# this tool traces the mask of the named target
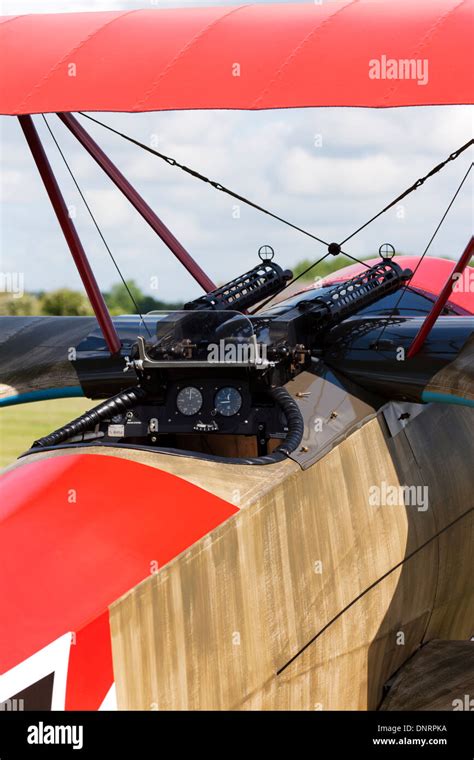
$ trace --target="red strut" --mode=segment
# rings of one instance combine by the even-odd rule
[[[30,115],[19,115],[18,119],[40,174],[75,263],[109,350],[111,354],[116,354],[120,350],[121,342],[87,258],[86,254],[74,225],[68,213],[67,207],[35,127]]]
[[[417,354],[425,341],[435,322],[449,298],[455,284],[466,267],[474,253],[474,238],[472,236],[458,262],[453,269],[447,281],[429,313],[426,317],[412,343],[407,353],[407,358],[411,358]]]
[[[212,281],[145,201],[82,126],[70,113],[58,113],[57,115],[125,196],[152,228],[204,290],[207,293],[215,289],[216,285]]]

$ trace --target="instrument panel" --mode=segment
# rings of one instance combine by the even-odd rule
[[[151,400],[145,404],[138,405],[124,415],[118,415],[103,426],[106,438],[127,438],[146,439],[153,443],[155,437],[163,434],[200,433],[247,435],[257,435],[261,437],[266,434],[284,437],[286,429],[286,420],[280,409],[275,406],[266,393],[252,393],[247,380],[241,379],[234,381],[230,378],[214,379],[206,378],[189,378],[168,382],[164,396],[155,402]]]
[[[227,385],[220,387],[215,386],[214,403],[214,407],[211,411],[211,415],[218,414],[224,417],[232,417],[240,413],[243,403],[243,399],[240,387]],[[204,401],[202,389],[192,385],[188,385],[178,389],[176,397],[176,409],[183,415],[187,417],[193,416],[199,413],[203,407]]]
[[[244,424],[248,424],[248,418],[252,405],[249,387],[247,382],[243,381],[234,382],[224,379],[220,382],[206,378],[199,381],[179,382],[171,384],[168,388],[165,405],[163,424],[167,429],[170,424],[176,432],[207,430],[212,431],[225,430],[225,432],[235,432],[237,428]]]

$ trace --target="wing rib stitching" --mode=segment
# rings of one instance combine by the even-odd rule
[[[90,33],[87,37],[82,40],[73,48],[66,53],[34,86],[30,92],[26,95],[21,103],[17,106],[16,111],[20,112],[32,97],[36,90],[42,86],[59,68],[64,63],[73,55],[78,52],[81,48],[105,29],[115,22],[120,20],[133,13],[138,13],[141,9],[134,9],[136,10],[131,10],[114,17],[105,23],[99,28]]]
[[[420,55],[422,50],[429,44],[430,40],[436,33],[439,29],[461,6],[465,5],[466,0],[462,0],[458,4],[453,7],[443,15],[439,17],[435,23],[430,27],[421,40],[415,48],[411,57],[412,58],[416,59],[417,55]],[[400,80],[394,80],[393,82],[382,99],[382,103],[387,101],[400,86]]]
[[[200,31],[188,42],[184,46],[166,66],[157,78],[139,100],[133,105],[132,111],[138,111],[147,101],[160,82],[185,54],[207,33],[217,25],[226,19],[231,15],[251,6],[246,5],[233,8],[208,24]]]
[[[265,87],[250,107],[250,110],[254,110],[258,109],[258,105],[277,80],[280,78],[284,70],[313,37],[326,28],[328,24],[332,22],[336,17],[348,8],[360,1],[358,0],[352,0],[337,10],[328,17],[309,32],[305,38],[297,45],[281,66],[269,83]]]

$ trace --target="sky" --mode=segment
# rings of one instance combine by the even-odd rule
[[[173,157],[326,240],[341,240],[472,136],[473,108],[465,106],[447,107],[379,109],[321,108],[253,112],[221,111],[159,112],[144,114],[95,114],[103,121]],[[98,126],[82,120],[87,129],[196,260],[215,282],[222,283],[258,264],[257,249],[265,243],[273,246],[277,263],[290,268],[302,259],[316,259],[326,252],[323,246],[262,214],[209,187]],[[82,286],[15,117],[0,117],[1,272],[22,272],[26,291],[49,290],[65,286],[81,290]],[[186,300],[200,295],[200,288],[54,115],[47,117],[125,278],[135,280],[143,291],[163,300]],[[357,258],[376,252],[382,242],[391,242],[400,253],[421,254],[473,158],[468,152],[354,238],[345,249]],[[40,116],[35,121],[102,290],[118,281],[118,276]],[[218,2],[111,0],[0,0],[1,14],[90,11],[235,3]],[[472,179],[468,179],[430,249],[430,254],[458,257],[472,231]]]

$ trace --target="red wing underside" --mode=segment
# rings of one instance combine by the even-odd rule
[[[471,61],[472,1],[434,0],[418,4],[409,0],[338,0],[334,2],[179,9],[158,9],[108,13],[46,14],[2,18],[0,25],[0,66],[5,75],[0,90],[0,113],[11,114],[88,110],[134,112],[179,109],[263,109],[320,106],[386,107],[469,103],[474,85]]]

